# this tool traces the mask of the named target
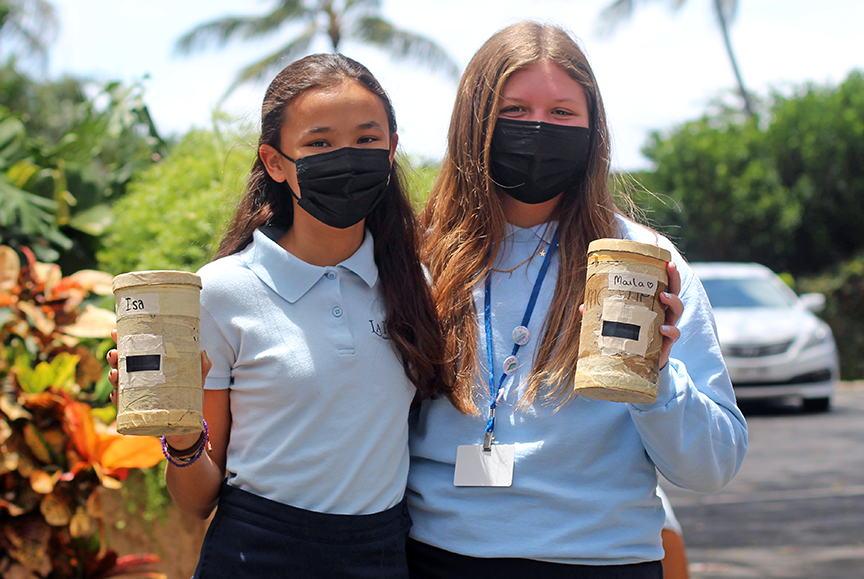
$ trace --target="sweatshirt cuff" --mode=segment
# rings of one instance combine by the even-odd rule
[[[628,405],[642,412],[648,411],[664,407],[676,397],[677,392],[673,376],[673,372],[677,371],[678,361],[670,358],[666,365],[659,371],[658,382],[658,392],[656,401],[648,403],[628,403]]]

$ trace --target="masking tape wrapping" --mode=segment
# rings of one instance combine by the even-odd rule
[[[662,338],[658,328],[665,315],[665,309],[658,299],[659,293],[665,291],[668,282],[664,264],[672,257],[667,250],[654,246],[625,240],[601,239],[590,244],[583,316],[576,376],[574,387],[577,394],[594,398],[619,402],[650,402],[656,400],[660,350]]]
[[[119,387],[117,429],[122,434],[147,435],[178,434],[201,431],[203,422],[203,396],[200,353],[200,279],[196,275],[185,272],[161,272],[155,271],[126,274],[114,278],[114,290],[118,321]]]

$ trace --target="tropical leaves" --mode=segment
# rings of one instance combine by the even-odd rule
[[[27,579],[79,577],[89,579],[129,576],[165,578],[152,568],[157,559],[148,555],[120,558],[106,547],[98,488],[118,489],[132,468],[150,468],[163,460],[160,443],[155,437],[121,437],[111,425],[116,414],[112,405],[105,405],[106,393],[99,394],[96,384],[104,380],[102,364],[95,358],[93,344],[81,340],[106,339],[114,325],[114,314],[85,302],[91,294],[109,294],[111,277],[98,271],[81,271],[65,278],[57,265],[38,262],[33,253],[25,248],[23,265],[15,250],[0,245],[0,380],[3,386],[0,401],[0,576]]]
[[[26,191],[27,185],[41,169],[27,158],[26,141],[26,130],[22,121],[11,113],[4,107],[0,106],[0,239],[9,239],[39,237],[48,240],[58,246],[68,249],[72,242],[54,226],[54,216],[57,206],[55,201]]]
[[[459,68],[448,54],[429,38],[397,27],[381,17],[381,0],[278,0],[270,12],[259,16],[226,17],[201,24],[183,35],[177,42],[175,47],[178,53],[187,54],[213,46],[220,48],[235,40],[248,41],[276,35],[292,22],[300,26],[300,31],[279,47],[258,61],[243,68],[236,76],[227,93],[247,82],[271,78],[288,63],[307,53],[317,37],[326,37],[333,51],[340,52],[344,41],[357,41],[383,50],[395,59],[419,62],[454,79],[459,76]]]
[[[92,256],[75,266],[92,268],[95,239],[111,221],[110,203],[122,195],[133,174],[166,154],[166,145],[158,135],[143,99],[143,88],[138,84],[127,86],[114,82],[101,87],[89,87],[97,92],[92,98],[85,97],[85,84],[69,80],[45,84],[34,83],[8,67],[0,67],[0,100],[11,108],[0,106],[0,243],[16,248],[31,247],[41,261],[55,261],[66,255]]]

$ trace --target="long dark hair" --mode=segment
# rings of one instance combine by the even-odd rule
[[[399,356],[407,375],[422,396],[449,393],[450,375],[445,371],[443,338],[437,315],[418,255],[419,238],[416,219],[404,189],[402,171],[398,162],[394,160],[387,189],[383,199],[366,219],[365,225],[374,237],[374,258],[378,269],[385,306],[385,326],[390,342]],[[358,82],[381,100],[387,117],[391,138],[395,135],[397,128],[392,104],[382,87],[366,67],[342,54],[315,54],[293,62],[278,74],[267,89],[263,103],[259,147],[265,144],[280,148],[280,131],[289,113],[289,106],[293,99],[309,89],[334,87],[349,81]],[[287,230],[293,225],[294,206],[286,185],[271,178],[258,154],[247,182],[246,191],[219,247],[217,258],[234,254],[251,243],[253,231],[264,224]]]
[[[575,39],[560,27],[527,21],[511,25],[492,36],[474,55],[461,79],[450,124],[447,153],[420,220],[426,235],[424,253],[433,281],[435,297],[445,331],[447,354],[456,366],[456,380],[451,400],[462,412],[477,412],[473,396],[480,365],[476,352],[478,340],[473,285],[489,270],[502,243],[506,220],[496,186],[489,175],[489,147],[498,115],[501,91],[512,74],[541,62],[552,62],[582,86],[588,99],[591,137],[586,178],[571,184],[557,205],[555,218],[559,221],[560,248],[558,278],[533,367],[521,403],[531,403],[544,386],[543,393],[562,402],[567,400],[576,367],[581,319],[577,306],[583,302],[587,244],[596,238],[617,236],[616,218],[617,210],[608,185],[610,145],[603,103],[591,67]]]

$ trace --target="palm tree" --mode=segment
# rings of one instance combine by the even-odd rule
[[[47,64],[48,48],[55,37],[58,25],[55,9],[50,3],[44,0],[0,0],[0,55],[5,57],[15,55],[37,61],[43,66]]]
[[[736,15],[739,4],[738,0],[711,0],[714,12],[717,18],[723,37],[727,54],[734,72],[747,114],[752,117],[754,113],[751,97],[745,87],[730,40],[729,27]],[[619,24],[632,16],[635,8],[636,0],[615,0],[602,10],[599,17],[601,33],[609,33]],[[677,10],[683,6],[687,0],[670,0],[673,10]]]
[[[270,12],[260,16],[245,16],[225,17],[200,24],[182,36],[177,42],[175,48],[180,54],[188,54],[212,44],[220,48],[234,40],[252,40],[278,33],[286,24],[295,22],[304,24],[302,31],[272,53],[240,70],[226,94],[244,83],[271,77],[287,63],[307,53],[313,41],[323,35],[327,37],[334,52],[338,52],[343,40],[352,40],[372,45],[388,52],[392,58],[402,60],[411,59],[427,65],[433,70],[441,70],[453,79],[458,78],[459,68],[447,53],[430,39],[396,27],[380,15],[381,0],[278,0]]]

